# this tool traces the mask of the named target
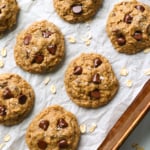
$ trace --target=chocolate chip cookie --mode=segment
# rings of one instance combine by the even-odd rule
[[[87,54],[83,53],[78,57],[71,62],[68,67],[65,74],[65,84],[66,90],[68,94],[72,101],[76,103],[77,105],[88,108],[96,108],[109,102],[117,92],[119,86],[118,81],[114,73],[110,64],[106,58],[100,55],[95,53],[91,53]]]
[[[16,74],[0,74],[0,123],[6,125],[12,125],[17,124],[20,122],[28,115],[32,108],[34,103],[34,92],[32,88],[23,78]]]
[[[16,24],[17,17],[19,10],[19,8],[16,0],[0,0],[0,36],[2,36],[4,32],[11,29],[14,25],[15,24]]]
[[[57,105],[53,106],[51,106],[42,111],[39,115],[37,115],[33,121],[30,124],[27,130],[26,135],[26,142],[30,150],[76,150],[77,148],[80,137],[80,130],[76,118],[72,113],[67,111],[63,108]]]
[[[150,8],[148,5],[142,3],[135,0],[131,0],[133,1],[124,1],[117,4],[114,7],[108,18],[107,25],[106,29],[109,37],[113,45],[116,49],[119,52],[129,54],[133,54],[138,52],[148,47],[150,47]]]
[[[23,31],[18,35],[17,40],[15,47],[14,54],[17,65],[21,67],[23,69],[29,72],[36,73],[43,73],[51,71],[53,69],[61,62],[64,55],[65,49],[64,37],[61,32],[56,25],[45,20],[43,21],[33,23],[29,28]]]
[[[55,0],[53,1],[56,12],[65,20],[71,23],[84,22],[92,18],[96,13],[100,7],[102,2],[102,0],[75,0],[77,1],[71,0]]]

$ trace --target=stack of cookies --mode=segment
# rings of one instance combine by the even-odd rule
[[[119,88],[119,82],[108,59],[97,53],[82,53],[71,61],[68,66],[64,75],[64,85],[69,98],[80,107],[92,109],[105,105],[113,99]],[[24,71],[35,74],[43,74],[53,72],[63,60],[67,49],[65,45],[65,38],[60,29],[54,24],[45,19],[34,23],[19,33],[18,34],[14,48],[14,57],[17,65]],[[26,142],[30,150],[77,150],[80,139],[80,130],[78,122],[74,114],[66,110],[62,106],[57,105],[53,106],[50,106],[38,114],[31,122],[26,133]],[[148,5],[133,0],[131,1],[123,1],[115,5],[107,20],[106,31],[111,42],[114,47],[118,52],[128,54],[134,54],[150,46],[150,17],[149,13],[150,9]],[[34,105],[35,97],[34,91],[30,84],[19,75],[10,73],[0,74],[0,123],[7,126],[10,126],[18,124],[26,118],[31,112]],[[86,1],[80,0],[75,1],[73,0],[53,0],[55,10],[60,17],[71,25],[75,23],[84,23],[88,20],[93,19],[102,5],[102,0],[90,0]],[[16,24],[19,11],[19,7],[16,0],[0,0],[0,34],[1,38]]]

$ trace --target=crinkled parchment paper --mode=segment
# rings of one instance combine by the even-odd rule
[[[51,105],[55,104],[59,104],[76,115],[80,124],[86,124],[87,126],[87,132],[81,136],[81,139],[78,150],[96,150],[96,149],[106,136],[108,132],[128,106],[129,106],[144,84],[149,77],[144,74],[145,70],[150,69],[150,53],[146,53],[142,52],[135,55],[128,56],[130,55],[121,54],[115,51],[110,42],[105,31],[105,27],[108,14],[112,9],[114,4],[118,2],[118,0],[104,0],[103,6],[99,11],[94,19],[87,23],[73,25],[68,23],[64,21],[58,16],[54,10],[52,0],[17,0],[21,8],[17,26],[14,30],[10,32],[0,40],[0,50],[5,47],[7,51],[7,56],[5,57],[0,56],[0,60],[4,61],[4,68],[0,68],[0,73],[10,72],[13,73],[17,73],[27,80],[31,84],[35,91],[36,95],[36,100],[34,109],[30,116],[18,125],[10,127],[5,127],[0,124],[0,143],[5,143],[3,150],[28,150],[27,146],[25,142],[25,133],[28,126],[32,119],[44,108]],[[103,107],[96,109],[87,109],[79,107],[72,102],[67,95],[65,91],[63,79],[64,79],[64,73],[70,61],[74,58],[83,52],[87,53],[90,52],[95,52],[103,55],[107,57],[111,64],[119,80],[120,84],[120,88],[115,98],[107,105]],[[15,61],[13,56],[13,52],[17,34],[23,29],[28,27],[32,22],[46,19],[56,24],[61,30],[65,36],[66,42],[66,55],[64,60],[61,66],[54,72],[44,75],[38,75],[25,72],[15,65]],[[120,76],[120,70],[124,67],[128,70],[128,76]],[[90,133],[89,134],[88,130],[94,122],[97,126],[94,132]],[[50,90],[51,85],[54,85],[56,88],[56,94],[52,94]],[[47,86],[43,82],[46,77],[50,77],[50,81]],[[68,38],[75,37],[76,43],[70,43]],[[4,142],[4,137],[7,135],[11,136],[8,142]],[[133,82],[130,88],[125,84],[128,80]],[[140,0],[146,3],[150,5],[150,0]]]

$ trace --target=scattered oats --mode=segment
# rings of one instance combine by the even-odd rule
[[[133,83],[133,81],[129,80],[126,81],[126,86],[128,87],[132,87]]]
[[[5,48],[4,47],[1,51],[1,56],[6,57],[7,56],[7,52]]]
[[[92,36],[91,32],[88,32],[87,35],[87,39],[92,39]]]
[[[80,130],[82,134],[86,132],[86,125],[85,124],[81,124],[80,126]]]
[[[4,63],[1,59],[0,61],[0,68],[3,68],[4,67]]]
[[[98,126],[94,123],[93,122],[90,128],[89,129],[90,134],[91,133],[94,132],[97,127]]]
[[[46,85],[49,83],[50,79],[49,77],[46,77],[43,82],[44,82],[45,86]]]
[[[0,143],[0,150],[2,150],[2,149],[5,145],[5,143]]]
[[[68,36],[68,41],[71,43],[76,43],[76,39],[72,36],[70,36],[69,38]]]
[[[88,39],[84,41],[87,47],[88,46],[91,44],[91,40]]]
[[[144,71],[144,75],[149,76],[150,74],[150,69],[148,69]]]
[[[56,89],[55,85],[51,85],[50,90],[52,94],[56,94]]]
[[[7,135],[3,138],[4,142],[8,142],[10,140],[11,136],[9,135]]]
[[[146,48],[144,51],[145,55],[146,54],[150,52],[150,48]]]
[[[120,70],[120,75],[123,76],[127,76],[128,74],[128,72],[126,68],[125,67]]]

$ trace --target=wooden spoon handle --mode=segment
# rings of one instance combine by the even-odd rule
[[[146,114],[149,111],[150,107],[150,79],[149,79],[144,86],[140,92],[136,97],[133,102],[127,109],[116,123],[110,131],[105,139],[102,143],[97,150],[118,150],[119,148],[132,131]]]

